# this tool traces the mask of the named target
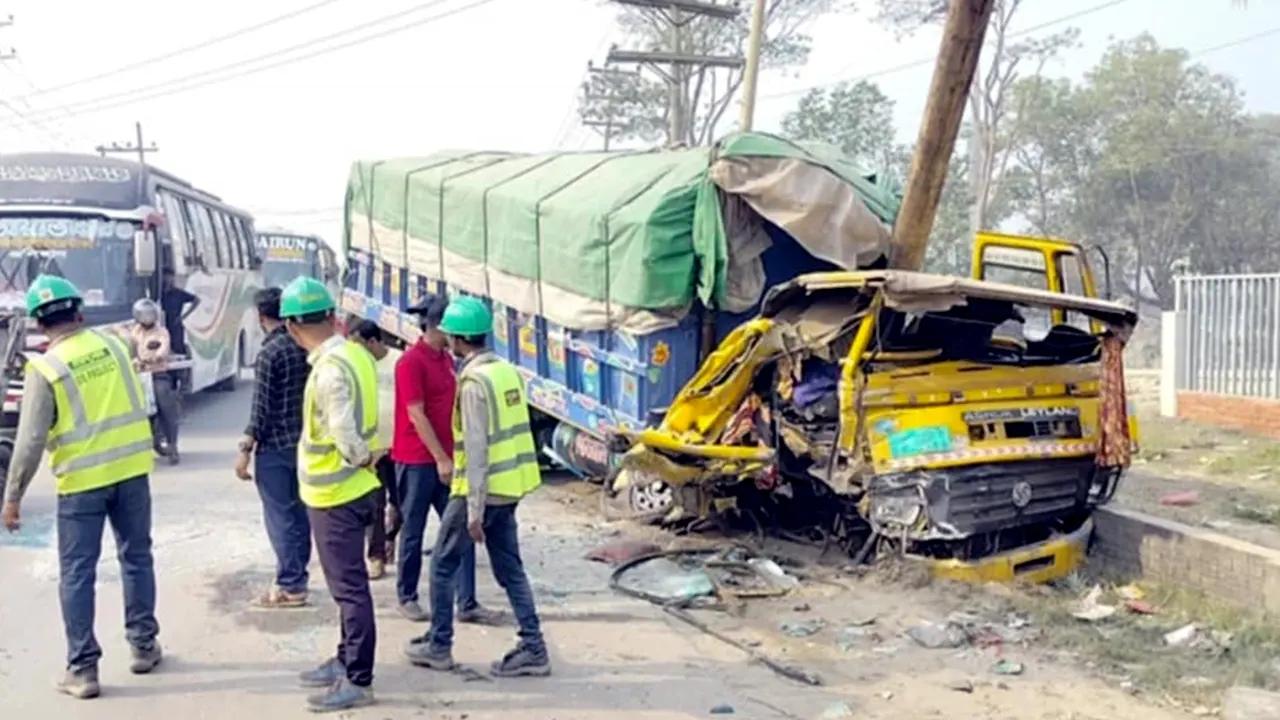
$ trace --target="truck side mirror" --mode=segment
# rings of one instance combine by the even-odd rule
[[[151,277],[157,272],[158,249],[154,230],[137,230],[134,235],[133,250],[134,273],[140,277]]]

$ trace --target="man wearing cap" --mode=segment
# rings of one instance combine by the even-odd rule
[[[328,588],[339,609],[341,636],[335,656],[299,677],[303,686],[327,689],[307,700],[312,711],[340,711],[373,704],[372,683],[376,644],[375,616],[365,558],[365,534],[375,515],[375,497],[380,485],[373,469],[383,450],[378,435],[378,379],[376,363],[368,352],[336,332],[334,300],[322,282],[311,277],[298,277],[283,290],[279,307],[290,337],[307,352],[312,369],[304,390],[302,428],[298,451],[299,494],[308,511],[316,549]]]
[[[436,670],[451,670],[455,664],[452,656],[454,584],[464,558],[476,542],[485,545],[495,579],[506,593],[520,629],[516,648],[491,665],[495,676],[547,676],[551,667],[530,584],[519,553],[516,513],[518,501],[541,485],[539,465],[530,423],[524,379],[515,367],[484,348],[493,323],[488,307],[474,297],[460,297],[449,303],[440,325],[454,355],[462,359],[458,397],[453,411],[454,469],[449,502],[441,521],[431,565],[431,630],[410,642],[405,652],[412,663]]]
[[[442,518],[448,501],[454,449],[451,420],[457,389],[453,359],[449,352],[445,335],[438,328],[449,301],[442,296],[429,295],[408,310],[420,318],[422,334],[403,354],[395,368],[395,414],[391,458],[395,463],[398,508],[401,521],[397,576],[398,609],[401,615],[414,622],[426,622],[430,616],[419,603],[423,540],[431,508]],[[456,585],[458,618],[463,623],[495,624],[499,618],[479,605],[476,595],[474,548],[464,551]]]
[[[123,590],[126,638],[132,648],[131,672],[149,674],[162,660],[155,615],[156,591],[151,533],[152,518],[149,473],[154,469],[153,442],[143,389],[124,340],[112,333],[84,327],[81,295],[74,285],[60,276],[40,275],[30,285],[26,300],[27,308],[49,340],[47,352],[30,360],[25,376],[20,419],[5,490],[2,522],[11,533],[21,528],[20,504],[46,448],[57,487],[56,521],[60,575],[60,599],[68,650],[66,673],[57,689],[80,700],[99,696],[98,664],[103,652],[94,634],[95,583],[104,527],[109,522],[115,536]]]

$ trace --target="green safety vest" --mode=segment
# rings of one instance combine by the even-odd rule
[[[514,366],[501,359],[465,368],[459,379],[459,391],[453,412],[454,458],[454,472],[451,485],[451,497],[465,497],[469,490],[466,473],[469,460],[466,453],[461,413],[461,389],[468,383],[476,383],[484,392],[487,400],[489,429],[487,458],[479,460],[487,465],[488,494],[518,499],[530,493],[540,485],[540,474],[536,449],[531,429],[524,380]]]
[[[30,366],[52,385],[55,397],[56,419],[47,439],[51,470],[56,479],[58,495],[68,495],[103,488],[154,471],[153,440],[143,388],[123,340],[101,331],[86,328],[54,343],[45,354],[30,361]]]
[[[349,466],[326,429],[316,422],[315,387],[317,371],[324,363],[333,363],[352,380],[354,395],[353,405],[360,434],[374,453],[382,449],[378,434],[378,386],[375,360],[367,350],[357,344],[347,341],[322,355],[315,363],[305,387],[302,436],[298,451],[300,498],[305,505],[314,508],[329,508],[342,505],[362,497],[380,486],[375,474],[370,468]]]

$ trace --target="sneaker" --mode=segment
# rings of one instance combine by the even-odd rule
[[[316,668],[302,672],[298,675],[299,682],[303,687],[316,688],[325,688],[330,687],[346,677],[346,670],[342,663],[336,658],[331,658]]]
[[[456,663],[453,658],[450,649],[433,646],[428,638],[424,636],[410,640],[404,649],[404,655],[414,665],[434,670],[447,672],[455,669]]]
[[[273,587],[254,600],[253,604],[257,607],[271,609],[299,608],[307,605],[308,595],[307,591],[297,592],[290,592],[277,587]]]
[[[545,649],[535,650],[522,646],[508,653],[499,661],[494,662],[491,666],[491,674],[496,677],[512,677],[531,676],[544,677],[550,675],[551,669],[549,657]]]
[[[503,612],[492,610],[479,605],[467,610],[459,610],[457,614],[457,621],[460,623],[495,627],[503,625],[504,617]]]
[[[402,603],[398,606],[398,610],[401,615],[412,622],[423,623],[430,620],[430,613],[423,609],[419,603],[415,601]]]
[[[374,696],[371,688],[358,686],[350,682],[345,676],[333,683],[325,692],[310,696],[307,700],[308,709],[313,712],[333,712],[350,710],[356,708],[368,706],[374,704]]]
[[[158,643],[153,643],[148,647],[143,648],[135,647],[131,650],[132,658],[130,668],[131,673],[140,675],[149,673],[162,663],[163,655],[161,647]]]
[[[64,676],[57,685],[57,690],[62,693],[78,699],[88,699],[97,698],[100,694],[100,687],[97,666],[78,670],[68,670]]]
[[[386,575],[385,561],[381,559],[371,559],[367,561],[369,580],[376,580],[382,579]]]

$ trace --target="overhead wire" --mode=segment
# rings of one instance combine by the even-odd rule
[[[121,93],[114,93],[90,100],[49,108],[47,114],[70,109],[80,115],[88,115],[194,90],[301,62],[412,30],[492,3],[498,0],[478,0],[419,19],[333,45],[326,45],[310,52],[254,67],[246,67],[258,62],[312,47],[348,35],[353,31],[364,30],[398,20],[439,5],[448,0],[429,0],[410,9],[384,16],[340,31],[245,60],[167,81]],[[215,76],[225,71],[234,71],[227,75]],[[198,78],[204,78],[196,82],[187,82]]]
[[[156,63],[166,61],[208,48],[251,33],[274,26],[330,6],[343,0],[322,0],[311,4],[223,34],[155,56],[150,57],[90,76],[80,78],[45,88],[38,88],[21,99],[28,99],[59,92],[68,89],[151,66]]]

